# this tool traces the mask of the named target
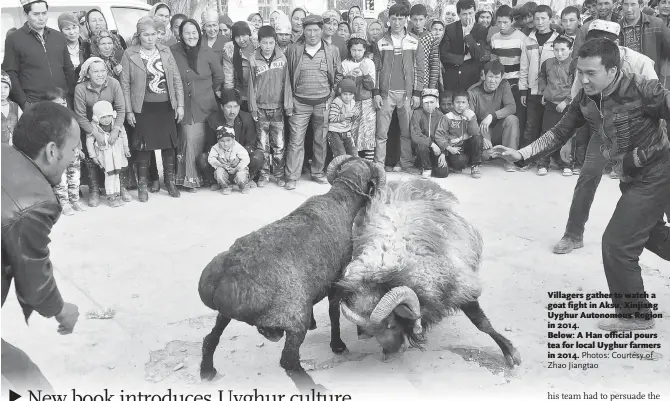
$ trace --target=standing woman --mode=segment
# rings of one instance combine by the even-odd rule
[[[80,67],[83,62],[90,57],[90,51],[84,40],[80,37],[80,28],[79,23],[76,18],[72,13],[67,12],[62,14],[58,17],[58,28],[65,37],[67,41],[67,48],[70,58],[75,69],[75,73],[78,77],[80,71]]]
[[[250,39],[251,31],[249,26],[245,21],[240,21],[233,24],[232,31],[232,43],[227,43],[224,49],[223,61],[224,81],[224,89],[236,89],[240,94],[240,106],[243,111],[249,112],[248,101],[248,90],[250,66],[249,60],[254,54],[256,48]]]
[[[210,10],[208,11],[204,11],[201,16],[201,26],[205,33],[201,45],[211,49],[219,56],[219,60],[223,55],[223,49],[225,44],[230,41],[230,38],[224,36],[220,33],[219,20],[219,16],[216,10]]]
[[[492,20],[493,16],[491,11],[487,10],[481,10],[476,12],[475,17],[475,22],[487,28],[491,28]]]
[[[171,47],[183,83],[185,104],[183,121],[177,125],[179,141],[177,168],[176,185],[188,192],[195,192],[198,187],[204,186],[202,175],[197,166],[197,160],[204,151],[205,147],[205,122],[207,117],[218,109],[214,91],[223,83],[224,77],[222,69],[217,56],[211,49],[201,46],[202,34],[196,20],[188,19],[181,24],[179,32],[179,42]]]
[[[658,17],[662,19],[667,27],[670,28],[670,0],[660,0],[657,7],[658,11]],[[666,54],[666,58],[661,61],[661,76],[659,77],[664,83],[665,89],[670,89],[670,54]]]
[[[149,16],[154,16],[160,20],[165,24],[165,32],[160,43],[161,43],[168,47],[176,43],[176,39],[172,32],[171,27],[171,10],[167,3],[159,2],[154,4],[149,12]]]
[[[364,18],[359,16],[357,17],[353,17],[351,29],[352,27],[352,36],[356,35],[356,37],[363,38],[364,40],[366,36],[367,24]]]
[[[377,19],[370,21],[367,27],[367,39],[368,43],[367,54],[371,59],[378,41],[383,37],[384,31],[382,21]]]
[[[273,11],[269,14],[270,26],[272,27],[276,30],[277,23],[282,16],[286,16],[284,12],[278,9]]]
[[[292,37],[292,43],[295,43],[303,34],[303,26],[302,24],[304,19],[306,18],[307,14],[306,10],[300,7],[293,9],[291,15]]]
[[[261,13],[256,12],[249,15],[247,22],[251,31],[251,35],[250,35],[252,43],[254,43],[254,47],[258,47],[258,41],[257,37],[258,35],[258,31],[263,24],[263,19]]]
[[[96,9],[92,9],[87,12],[86,17],[86,26],[88,33],[89,39],[94,35],[98,33],[103,30],[109,30],[107,22],[104,16],[100,10]],[[110,31],[116,37],[122,48],[124,50],[128,47],[124,39],[116,32]]]
[[[126,104],[126,117],[129,124],[135,128],[130,140],[131,149],[136,151],[137,168],[139,180],[138,193],[140,202],[148,202],[148,172],[151,153],[160,149],[162,154],[165,185],[170,195],[175,198],[181,196],[175,185],[175,149],[177,145],[177,133],[175,120],[178,124],[184,116],[184,98],[181,78],[174,58],[169,48],[161,44],[157,44],[157,25],[152,17],[147,16],[140,19],[137,24],[137,31],[134,37],[132,46],[127,49],[122,59],[122,70],[121,82]]]
[[[349,11],[348,12],[348,21],[352,28],[353,28],[353,22],[355,18],[363,16],[362,15],[361,10],[359,6],[353,5],[355,6],[350,7]]]
[[[98,57],[104,61],[108,71],[109,75],[120,81],[121,72],[122,70],[121,61],[124,51],[118,41],[117,37],[107,30],[102,30],[91,38],[91,51],[92,55]]]
[[[349,40],[352,34],[351,29],[348,22],[343,21],[339,23],[338,28],[337,34],[345,40],[345,42]]]

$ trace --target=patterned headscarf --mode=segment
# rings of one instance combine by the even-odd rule
[[[90,79],[87,75],[88,75],[88,71],[90,67],[93,63],[99,62],[105,64],[104,60],[98,57],[93,56],[93,57],[88,58],[87,60],[82,63],[79,78],[77,82],[80,83]]]
[[[103,60],[107,67],[109,75],[118,78],[119,74],[116,74],[115,69],[117,65],[119,65],[121,60],[117,58],[117,54],[122,54],[122,47],[116,35],[113,35],[109,30],[102,30],[92,37],[90,42],[91,44],[91,51],[92,55],[98,57]],[[99,42],[105,38],[111,38],[114,45],[114,49],[111,55],[107,56],[102,55],[99,48]]]

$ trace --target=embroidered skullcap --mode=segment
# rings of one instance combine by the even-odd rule
[[[604,20],[596,19],[590,23],[588,31],[594,30],[598,30],[614,34],[614,35],[618,36],[620,32],[621,27],[618,23]]]
[[[422,92],[422,99],[424,99],[428,97],[434,97],[437,99],[439,99],[439,93],[438,89],[424,89]]]

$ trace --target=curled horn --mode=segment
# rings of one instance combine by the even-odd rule
[[[378,163],[370,162],[371,166],[373,170],[373,177],[376,177],[375,185],[376,189],[374,190],[378,191],[386,186],[386,173],[382,164]]]
[[[353,311],[343,302],[341,304],[341,311],[345,318],[349,320],[356,325],[362,327],[369,326],[369,321],[368,321],[357,313]]]
[[[406,286],[399,286],[401,287],[396,287],[387,292],[378,303],[371,314],[370,321],[373,324],[380,324],[386,317],[390,315],[397,306],[403,303],[407,305],[412,313],[417,317],[414,326],[414,333],[418,334],[422,331],[420,315],[420,304],[416,293],[410,288]]]
[[[349,155],[341,155],[334,158],[330,163],[327,168],[327,174],[326,172],[328,182],[332,185],[339,169],[341,165],[350,160],[356,157]]]

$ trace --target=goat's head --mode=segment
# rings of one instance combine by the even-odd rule
[[[421,315],[419,300],[415,292],[407,286],[395,287],[385,293],[377,303],[371,308],[369,300],[364,297],[351,296],[349,307],[346,301],[341,303],[341,309],[344,316],[358,326],[367,334],[375,337],[382,347],[385,361],[400,351],[405,352],[409,343],[413,345],[418,345],[424,341],[422,336]],[[370,308],[372,310],[367,318]]]
[[[334,158],[328,166],[327,171],[327,179],[332,186],[339,182],[346,186],[349,189],[365,195],[372,195],[386,186],[386,176],[384,168],[381,164],[372,162],[368,160],[348,155],[342,155]]]

